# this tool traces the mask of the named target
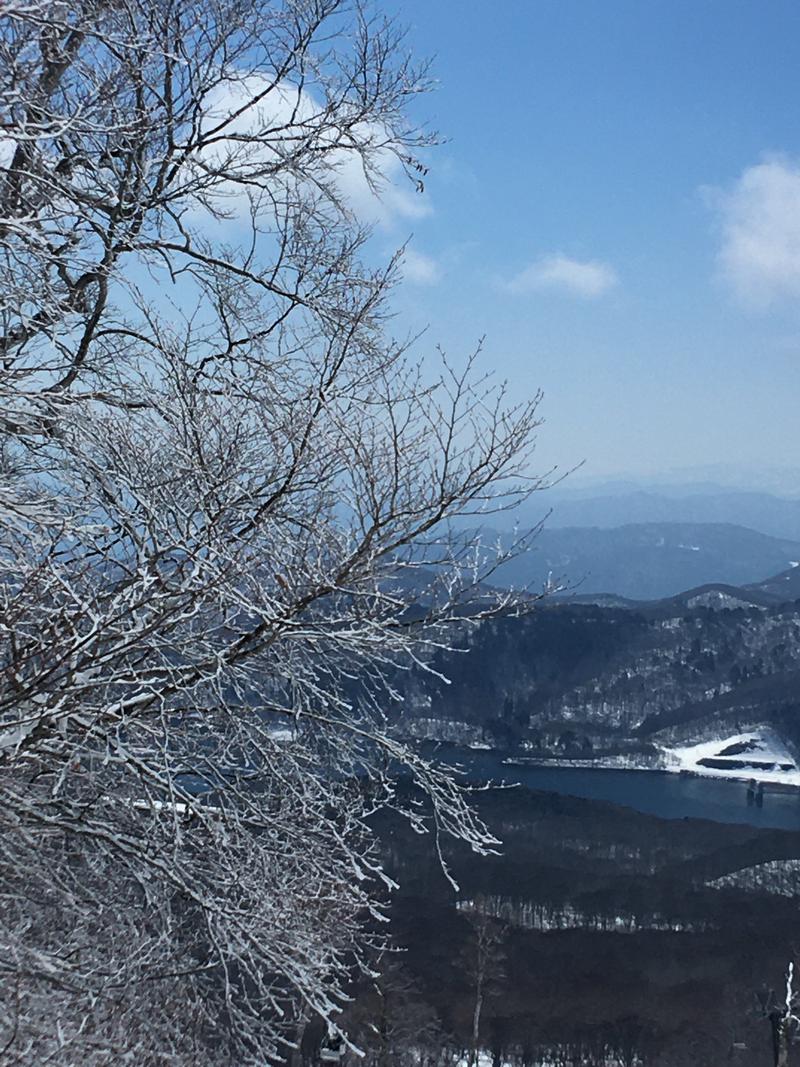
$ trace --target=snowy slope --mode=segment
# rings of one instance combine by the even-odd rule
[[[662,749],[666,769],[677,772],[687,771],[708,776],[748,780],[754,778],[758,781],[788,784],[800,787],[800,768],[782,740],[769,727],[762,727],[748,732],[686,746]]]

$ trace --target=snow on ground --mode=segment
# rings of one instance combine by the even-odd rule
[[[707,886],[714,888],[736,888],[753,891],[766,892],[789,897],[800,896],[800,860],[795,859],[774,860],[744,868],[706,882]]]
[[[790,784],[800,787],[800,771],[795,760],[777,734],[768,727],[760,727],[748,732],[734,735],[725,738],[672,748],[662,747],[666,769],[675,772],[687,771],[692,773],[721,778],[747,780],[755,778],[758,782]],[[713,761],[713,766],[704,765],[701,761]]]
[[[710,589],[691,597],[686,602],[689,608],[707,607],[714,610],[733,609],[740,607],[751,608],[756,606],[746,599],[735,596],[725,591],[717,589]]]

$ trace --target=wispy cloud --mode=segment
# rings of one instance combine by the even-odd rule
[[[721,244],[718,256],[720,272],[742,302],[751,308],[764,309],[777,301],[800,296],[800,163],[781,156],[771,156],[746,169],[729,190],[707,189],[703,191],[719,217],[721,226]]]
[[[525,294],[547,289],[558,290],[578,298],[590,299],[600,297],[618,285],[618,275],[611,265],[600,261],[580,261],[558,253],[541,257],[520,272],[506,283],[506,288],[514,294]]]
[[[436,284],[440,281],[442,272],[439,263],[431,257],[408,246],[403,253],[402,270],[404,278],[408,283],[430,286]]]

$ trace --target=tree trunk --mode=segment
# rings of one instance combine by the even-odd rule
[[[479,980],[476,990],[476,995],[475,1006],[473,1015],[472,1036],[472,1043],[469,1061],[469,1067],[477,1067],[478,1059],[478,1047],[483,996],[483,982]]]
[[[789,1022],[788,1017],[784,1012],[771,1012],[770,1019],[772,1024],[774,1063],[775,1067],[789,1067]]]

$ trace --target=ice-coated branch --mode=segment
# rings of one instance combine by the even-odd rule
[[[483,547],[459,519],[513,506],[543,483],[530,473],[539,399],[514,405],[471,358],[462,367],[440,355],[424,362],[387,332],[397,260],[377,268],[360,206],[391,179],[420,177],[419,152],[431,139],[407,120],[407,102],[427,84],[404,54],[401,34],[364,7],[332,0],[40,0],[18,0],[0,13],[0,854],[0,1056],[5,1064],[276,1063],[313,1012],[337,1027],[349,974],[364,964],[365,929],[379,930],[387,879],[371,833],[370,816],[390,804],[421,830],[460,837],[481,854],[496,846],[456,779],[401,742],[394,725],[400,679],[453,641],[453,629],[528,603],[483,585],[503,555]],[[402,766],[418,793],[395,788]]]

